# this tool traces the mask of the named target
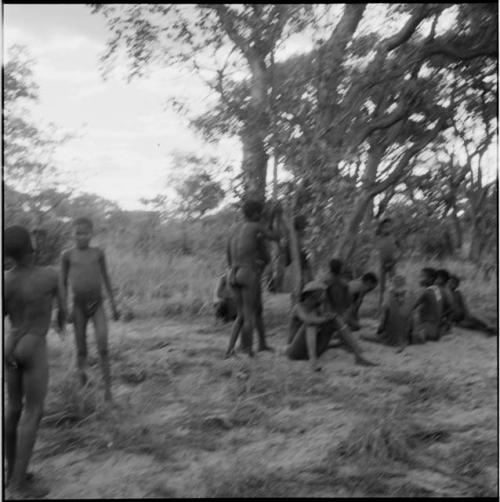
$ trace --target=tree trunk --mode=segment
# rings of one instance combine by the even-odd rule
[[[461,254],[463,246],[463,235],[462,230],[458,216],[455,204],[452,209],[452,225],[454,230],[455,236],[455,247]]]
[[[291,294],[292,304],[295,304],[299,299],[302,286],[302,273],[301,269],[299,245],[298,239],[294,224],[292,215],[290,210],[286,207],[284,215],[284,220],[289,237],[289,244],[292,263],[291,262],[292,272],[292,292]]]
[[[367,210],[373,205],[373,195],[371,192],[371,187],[376,179],[378,166],[384,154],[385,148],[374,138],[371,143],[366,169],[363,176],[363,184],[360,192],[355,202],[347,224],[344,230],[343,236],[337,249],[336,256],[342,260],[345,260],[351,252],[354,245],[356,234],[365,215]]]
[[[265,198],[267,166],[268,156],[265,150],[265,145],[264,141],[269,127],[269,120],[267,109],[268,76],[264,62],[256,58],[249,62],[252,74],[251,83],[251,100],[246,121],[240,134],[243,147],[242,169],[244,184],[244,193],[246,198],[253,198],[263,202]]]

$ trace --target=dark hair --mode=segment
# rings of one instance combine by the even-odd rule
[[[378,277],[373,273],[371,272],[367,272],[369,273],[365,273],[362,277],[362,281],[365,282],[370,282],[377,286],[378,282]]]
[[[75,219],[73,224],[74,226],[81,225],[85,225],[89,227],[91,229],[93,229],[93,224],[90,218],[86,217],[79,217]]]
[[[246,218],[250,218],[256,213],[260,215],[263,211],[264,207],[263,203],[257,200],[253,199],[249,199],[245,201],[244,201],[242,206],[242,210],[244,215]]]
[[[329,264],[329,268],[332,274],[338,275],[340,274],[343,267],[343,262],[339,259],[334,258],[330,260]]]
[[[436,270],[433,268],[429,267],[425,267],[421,269],[421,272],[425,274],[427,277],[433,281],[435,281],[436,277]]]
[[[439,269],[437,270],[436,271],[436,278],[441,278],[446,282],[448,281],[450,277],[450,273],[445,269]]]
[[[5,229],[3,236],[4,240],[4,251],[5,255],[17,261],[34,252],[29,232],[25,227],[18,225],[14,225]]]

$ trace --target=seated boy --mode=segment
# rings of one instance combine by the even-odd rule
[[[9,317],[11,328],[6,338],[4,348],[5,373],[8,403],[6,410],[5,431],[5,448],[7,468],[7,483],[11,498],[40,498],[48,494],[49,490],[30,480],[27,471],[43,410],[48,383],[48,367],[46,337],[50,324],[53,299],[57,298],[59,310],[58,315],[58,328],[63,331],[66,315],[65,308],[57,272],[51,268],[34,266],[33,261],[33,249],[28,230],[20,226],[11,226],[4,230],[4,253],[15,261],[14,268],[4,273],[4,315]]]
[[[227,272],[219,278],[214,294],[214,307],[216,319],[221,319],[222,321],[227,323],[236,319],[237,313],[235,296],[228,283]]]
[[[346,321],[351,330],[356,331],[360,330],[359,317],[359,310],[364,298],[366,294],[375,289],[378,283],[378,279],[376,275],[370,272],[368,272],[358,279],[354,280],[348,282],[348,288],[350,303],[347,313]]]
[[[299,303],[293,307],[289,330],[288,344],[286,351],[288,357],[293,360],[310,359],[313,371],[318,371],[322,368],[318,360],[328,348],[333,334],[338,332],[346,344],[354,354],[356,364],[371,366],[375,364],[363,357],[361,349],[338,314],[332,312],[325,315],[322,311],[325,295],[325,285],[318,281],[312,281],[305,285],[302,291]]]
[[[412,311],[416,313],[415,327],[413,334],[412,343],[424,343],[429,340],[436,341],[440,338],[439,328],[441,317],[441,297],[439,288],[435,284],[436,272],[433,268],[425,267],[420,271],[420,284],[424,289],[414,305]]]
[[[388,297],[383,307],[381,320],[376,335],[360,335],[365,340],[385,344],[391,346],[398,346],[402,348],[410,343],[412,328],[412,323],[411,306],[407,298],[406,283],[404,276],[394,276],[389,292]]]
[[[491,336],[498,334],[497,329],[475,315],[472,315],[467,306],[461,291],[458,289],[460,282],[459,276],[454,275],[450,275],[449,282],[449,286],[451,294],[452,304],[451,322],[462,328],[481,331]]]

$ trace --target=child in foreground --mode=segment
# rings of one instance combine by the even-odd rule
[[[108,327],[103,305],[102,286],[103,281],[110,300],[114,320],[119,320],[119,313],[116,307],[110,280],[108,275],[105,256],[104,252],[100,249],[89,245],[92,237],[93,227],[91,220],[87,218],[77,218],[74,223],[75,247],[62,253],[61,267],[64,301],[67,305],[67,285],[69,280],[73,293],[73,321],[77,354],[77,363],[81,385],[85,384],[87,380],[86,370],[87,356],[87,349],[86,332],[88,320],[93,320],[100,364],[103,376],[105,400],[109,403],[112,399],[111,390],[111,378],[108,351]]]
[[[50,325],[53,299],[58,298],[58,329],[62,332],[65,324],[66,310],[57,272],[48,267],[38,267],[33,264],[34,252],[28,230],[20,226],[11,226],[4,230],[4,245],[5,255],[13,259],[15,267],[4,273],[4,316],[8,317],[11,325],[4,344],[4,359],[8,402],[5,419],[5,447],[7,470],[8,498],[40,498],[50,493],[48,489],[33,481],[32,476],[27,472],[44,406],[48,383],[48,365],[46,335]]]

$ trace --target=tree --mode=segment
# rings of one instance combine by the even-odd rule
[[[38,102],[38,86],[34,80],[32,67],[35,61],[29,56],[26,47],[19,45],[13,45],[8,50],[8,56],[4,65],[4,137],[4,182],[21,190],[34,192],[47,188],[51,188],[56,182],[56,169],[52,162],[53,149],[71,137],[61,134],[50,124],[44,129],[30,117],[29,107]]]
[[[208,4],[186,5],[114,5],[92,4],[92,12],[104,15],[112,35],[104,61],[110,62],[117,53],[119,47],[124,46],[130,65],[130,78],[141,75],[152,61],[171,64],[191,62],[200,75],[206,67],[199,61],[208,56],[214,61],[223,57],[225,61],[215,68],[215,77],[207,82],[218,93],[220,100],[225,106],[227,72],[239,69],[250,75],[244,95],[244,106],[239,106],[235,112],[238,133],[241,139],[243,150],[242,169],[245,195],[264,201],[268,154],[265,141],[269,128],[271,76],[273,64],[273,54],[280,40],[303,28],[311,8],[306,4]]]

